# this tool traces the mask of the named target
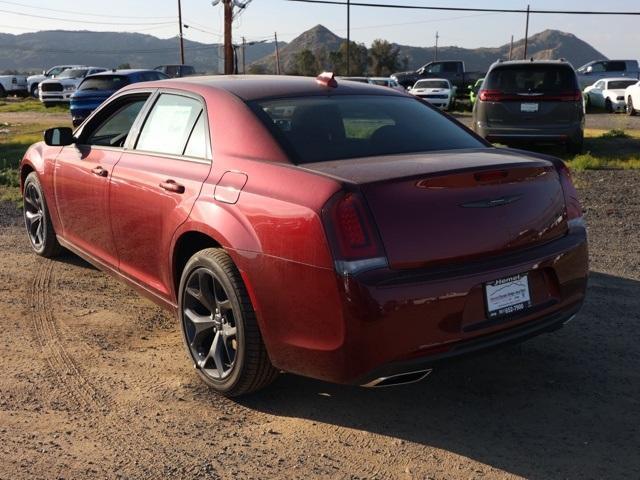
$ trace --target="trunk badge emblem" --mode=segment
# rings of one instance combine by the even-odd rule
[[[460,205],[461,207],[466,208],[491,208],[510,204],[514,203],[518,201],[522,198],[522,195],[514,195],[510,196],[506,196],[493,199],[489,199],[466,203]]]

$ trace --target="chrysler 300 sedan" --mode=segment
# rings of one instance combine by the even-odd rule
[[[391,89],[337,80],[329,74],[318,77],[195,77],[127,86],[109,99],[76,130],[55,127],[27,151],[20,165],[26,230],[35,253],[52,258],[66,248],[113,275],[176,314],[181,326],[186,350],[200,378],[226,396],[245,394],[268,385],[281,370],[333,382],[371,386],[385,386],[420,379],[443,361],[557,329],[574,317],[583,303],[588,273],[586,236],[581,210],[567,167],[556,158],[494,147],[422,100]]]

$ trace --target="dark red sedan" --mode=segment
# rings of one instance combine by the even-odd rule
[[[179,316],[188,352],[201,378],[223,395],[240,395],[266,386],[280,370],[339,383],[379,386],[418,380],[442,361],[557,329],[576,315],[584,299],[588,273],[586,234],[579,203],[566,166],[556,158],[494,147],[419,99],[385,88],[334,79],[327,74],[318,78],[270,77],[189,78],[134,85],[120,91],[98,109],[74,132],[64,127],[46,131],[45,141],[30,147],[21,164],[25,223],[35,253],[52,258],[64,247],[124,281]]]

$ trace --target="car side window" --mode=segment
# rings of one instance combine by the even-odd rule
[[[88,145],[116,147],[123,147],[131,129],[136,119],[148,99],[145,97],[137,97],[122,105],[116,107],[114,111],[90,133],[86,136],[86,140],[82,143]]]
[[[441,73],[442,71],[442,63],[431,64],[427,69],[427,73]]]
[[[600,81],[596,83],[595,88],[598,89],[603,89],[604,87],[604,82]]]
[[[605,71],[605,67],[603,63],[604,62],[597,62],[592,65],[592,72],[603,72]]]
[[[444,65],[443,72],[448,73],[457,73],[458,71],[458,64],[454,62],[450,62],[442,64]]]
[[[626,70],[626,66],[625,62],[617,61],[611,61],[606,63],[606,71],[610,72],[614,72],[624,71]]]
[[[204,116],[204,110],[200,115],[192,131],[184,151],[185,156],[204,159],[210,158],[209,149],[207,138],[206,126]]]
[[[172,94],[161,94],[152,109],[143,126],[135,149],[149,152],[173,155],[183,155],[187,142],[203,109],[202,102],[189,97]]]

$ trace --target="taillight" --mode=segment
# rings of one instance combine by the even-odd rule
[[[564,162],[561,161],[556,164],[563,192],[568,224],[569,228],[580,227],[584,228],[585,225],[582,213],[582,208],[578,198],[578,195],[571,179],[570,170]]]
[[[387,259],[379,235],[366,206],[359,194],[352,192],[341,192],[330,200],[323,210],[323,220],[335,262],[336,270],[343,275],[353,274],[367,270],[387,266]]]
[[[479,93],[479,98],[481,101],[494,102],[512,101],[529,102],[545,102],[549,101],[574,102],[578,102],[582,100],[582,92],[579,90],[555,93],[525,94],[508,94],[498,90],[481,90]]]
[[[479,95],[479,99],[482,101],[495,102],[499,102],[503,100],[504,96],[503,92],[496,90],[480,90]]]
[[[541,100],[546,101],[556,101],[573,102],[577,102],[582,101],[583,96],[581,90],[576,90],[574,91],[562,92],[555,94],[551,94],[541,97]]]

